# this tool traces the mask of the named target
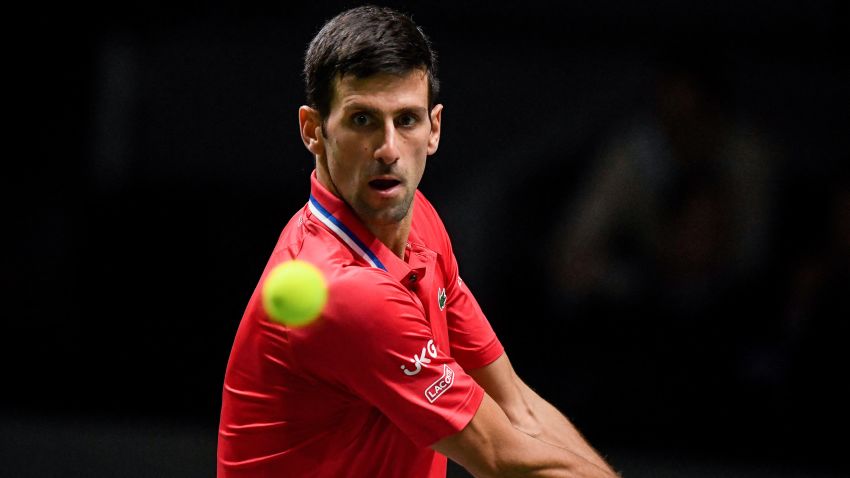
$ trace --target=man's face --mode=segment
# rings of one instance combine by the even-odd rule
[[[434,153],[437,148],[442,106],[438,105],[429,113],[427,76],[423,70],[414,70],[402,76],[383,74],[361,79],[350,75],[337,79],[330,112],[325,122],[324,131],[320,140],[322,150],[317,156],[317,174],[320,182],[348,203],[366,224],[380,227],[399,223],[408,218],[415,191],[423,175],[427,156]]]

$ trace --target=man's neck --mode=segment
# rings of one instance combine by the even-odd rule
[[[364,223],[368,230],[385,245],[397,256],[403,260],[408,239],[411,227],[411,215],[409,215],[399,223],[386,225],[376,225],[365,222]]]
[[[360,219],[367,229],[396,255],[403,260],[412,222],[412,211],[408,211],[407,216],[397,223],[383,224],[375,224],[361,218]],[[318,181],[336,197],[344,200],[324,168],[318,166],[316,172]]]

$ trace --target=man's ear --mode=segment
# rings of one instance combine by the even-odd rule
[[[324,154],[324,139],[321,132],[321,119],[318,111],[308,106],[301,106],[299,109],[299,124],[301,136],[306,148],[313,154],[317,156]]]
[[[428,144],[428,155],[432,155],[437,151],[439,143],[441,130],[441,116],[443,108],[443,104],[437,104],[431,109],[430,118],[431,129]]]

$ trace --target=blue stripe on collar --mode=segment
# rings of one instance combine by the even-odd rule
[[[374,267],[387,271],[385,267],[374,253],[349,229],[338,219],[325,209],[311,193],[308,205],[315,216],[338,236],[344,242],[356,252],[360,256]]]

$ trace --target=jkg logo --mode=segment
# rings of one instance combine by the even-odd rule
[[[423,347],[420,354],[414,354],[414,357],[410,361],[415,365],[415,370],[408,370],[405,365],[401,365],[401,368],[407,376],[413,376],[419,374],[423,365],[431,364],[431,359],[426,356],[426,352],[432,358],[436,358],[437,354],[436,347],[433,340],[429,340],[426,345],[426,347]]]

